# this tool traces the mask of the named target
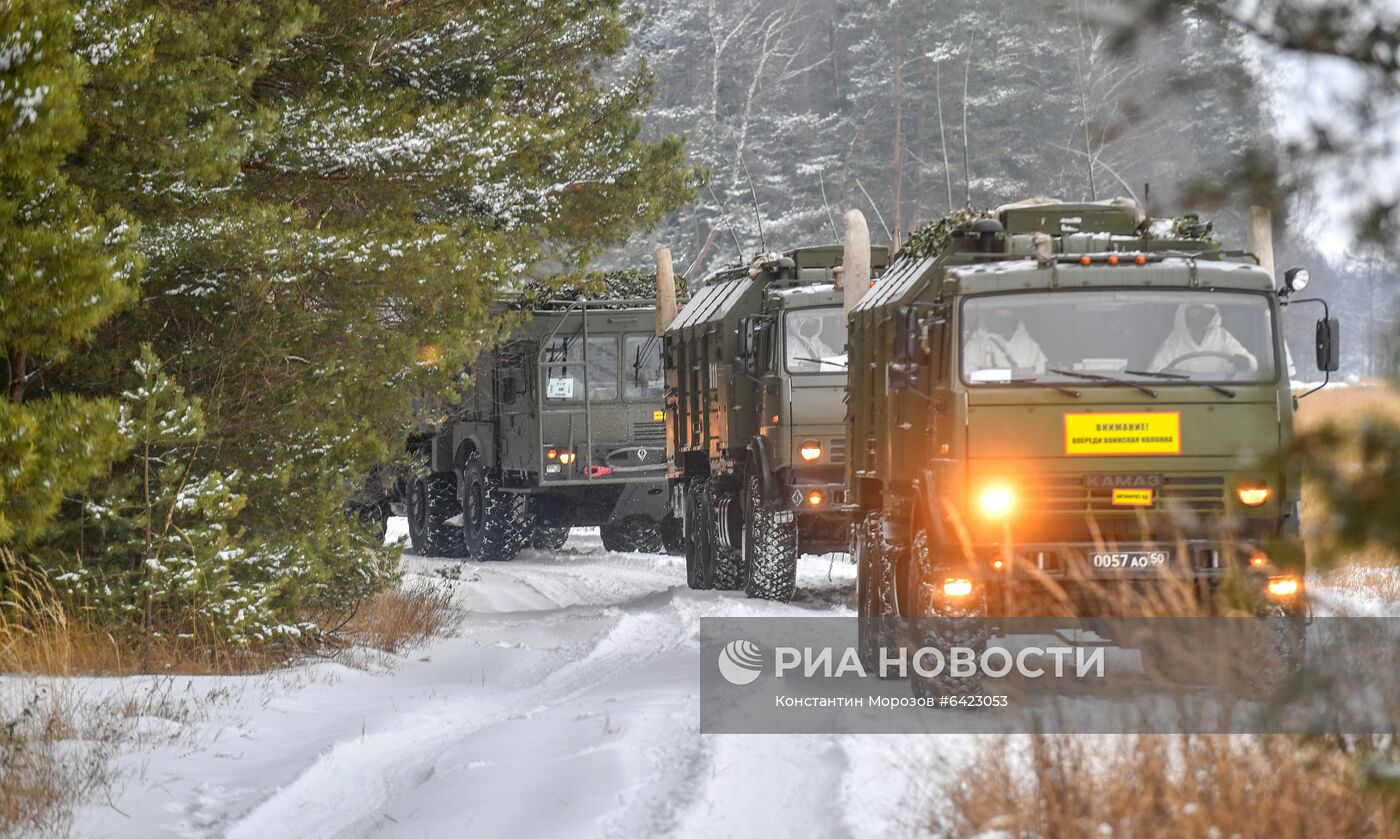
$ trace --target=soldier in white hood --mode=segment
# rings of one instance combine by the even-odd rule
[[[967,368],[973,371],[993,369],[1004,369],[1030,371],[1040,374],[1045,372],[1047,359],[1037,342],[1030,336],[1022,320],[1009,307],[999,307],[983,315],[977,329],[968,337],[964,350]]]
[[[1193,303],[1179,305],[1176,310],[1173,328],[1153,357],[1149,370],[1188,373],[1221,374],[1258,370],[1258,360],[1223,326],[1221,314],[1216,305]],[[1208,355],[1181,360],[1184,356],[1204,352]]]

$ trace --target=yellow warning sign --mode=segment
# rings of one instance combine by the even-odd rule
[[[1151,506],[1153,502],[1153,491],[1149,489],[1128,489],[1114,488],[1112,492],[1112,505],[1117,506]]]
[[[664,421],[664,410],[654,410],[652,415],[653,417],[653,421]]]
[[[1179,455],[1181,451],[1180,412],[1155,412],[1147,413],[1064,413],[1065,454],[1075,456],[1160,455]]]

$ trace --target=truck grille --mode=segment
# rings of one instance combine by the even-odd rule
[[[1113,505],[1111,488],[1086,488],[1080,475],[1056,476],[1042,476],[1029,477],[1025,483],[1027,509],[1053,514],[1068,514],[1092,512],[1133,512],[1134,508]],[[1222,511],[1224,507],[1224,478],[1217,476],[1170,476],[1164,478],[1164,486],[1157,492],[1151,509],[1158,510],[1174,508],[1201,512]]]
[[[665,427],[663,422],[635,422],[632,427],[632,442],[660,442],[665,440]]]
[[[840,465],[844,464],[846,457],[846,441],[844,436],[831,439],[829,447],[829,463],[836,465]]]

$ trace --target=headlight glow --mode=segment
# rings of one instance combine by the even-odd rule
[[[992,484],[983,488],[978,498],[979,507],[983,515],[988,518],[999,519],[1007,517],[1013,510],[1015,506],[1015,494],[1011,487],[1005,484]]]
[[[961,598],[969,596],[973,590],[973,584],[971,580],[966,578],[947,578],[943,583],[943,591],[945,596],[952,598]]]
[[[808,440],[801,443],[799,450],[799,454],[803,461],[809,462],[813,462],[819,459],[822,455],[822,448],[819,442],[814,440]]]
[[[1293,576],[1270,577],[1265,590],[1272,599],[1288,599],[1297,595],[1302,587],[1298,578]]]
[[[1236,491],[1239,501],[1244,505],[1250,507],[1259,507],[1266,503],[1272,495],[1272,489],[1266,486],[1248,485],[1238,486]]]

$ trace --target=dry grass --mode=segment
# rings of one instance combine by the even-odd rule
[[[1360,386],[1325,390],[1301,400],[1295,419],[1295,428],[1300,433],[1315,431],[1329,425],[1345,429],[1354,428],[1367,421],[1379,421],[1400,424],[1400,391],[1384,383],[1372,382]],[[1301,496],[1301,512],[1304,536],[1310,556],[1332,555],[1325,548],[1329,511],[1321,490],[1315,483],[1305,480]],[[1345,574],[1348,565],[1375,568],[1392,568],[1400,563],[1400,555],[1379,545],[1371,545],[1337,555],[1337,567],[1325,579],[1330,584],[1341,583],[1331,578],[1338,573]],[[1343,452],[1341,458],[1356,457],[1353,453]]]
[[[196,640],[171,640],[129,632],[115,633],[71,613],[43,574],[18,563],[7,553],[0,552],[0,637],[0,672],[47,676],[164,674],[227,675],[262,671],[287,663],[287,650],[244,650],[204,644]]]
[[[451,590],[428,581],[421,581],[385,589],[362,603],[332,634],[345,647],[359,646],[393,654],[419,645],[431,638],[449,634],[457,628],[464,615],[453,603]]]
[[[1353,762],[1334,750],[1301,748],[1287,738],[1254,739],[1213,735],[1089,737],[1062,735],[1033,737],[1024,751],[1013,741],[1001,738],[982,742],[977,755],[929,819],[928,830],[939,836],[1058,837],[1224,837],[1285,839],[1334,836],[1400,838],[1400,830],[1387,814],[1393,802],[1363,791]]]

